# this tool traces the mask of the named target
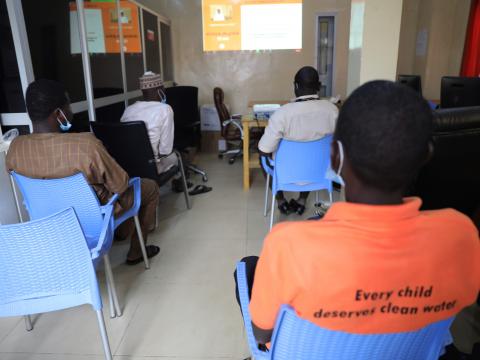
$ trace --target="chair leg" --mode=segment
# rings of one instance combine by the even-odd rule
[[[268,207],[268,194],[270,178],[270,174],[267,174],[265,189],[264,206],[264,217],[268,216],[267,215]]]
[[[270,225],[270,230],[272,229],[274,220],[275,204],[276,202],[275,195],[272,191],[272,201],[271,208]]]
[[[109,302],[110,319],[111,318],[115,318],[116,316],[116,314],[114,306],[114,302],[113,298],[112,289],[110,285],[109,277],[107,272],[105,269],[105,273],[106,281],[107,291]]]
[[[158,213],[158,205],[155,212],[155,230],[158,229],[159,224]]]
[[[31,316],[30,315],[26,315],[24,316],[26,331],[32,331],[33,329],[33,325],[31,320]]]
[[[332,191],[329,191],[329,195],[330,205],[333,204],[333,198]]]
[[[319,200],[319,191],[316,191],[315,194],[315,206],[317,203],[318,205],[320,201]]]
[[[135,225],[138,237],[138,240],[141,248],[142,254],[144,261],[146,270],[147,269],[151,268],[150,267],[148,256],[146,250],[144,239],[139,220],[138,215],[135,215],[134,218]]]
[[[178,158],[180,171],[181,171],[181,175],[184,189],[184,194],[187,207],[187,209],[191,209],[191,205],[190,196],[188,192],[188,188],[186,176],[182,158],[180,154],[177,151],[176,153]]]
[[[97,318],[101,337],[105,355],[105,359],[108,360],[113,360],[111,352],[107,333],[103,316],[102,310],[96,310]]]
[[[187,165],[187,168],[194,173],[198,174],[202,176],[202,181],[207,182],[208,180],[208,176],[206,172],[206,171],[203,170],[192,164],[188,164],[190,165]]]
[[[104,260],[105,270],[107,278],[107,281],[110,287],[110,291],[113,302],[115,315],[118,317],[122,316],[122,312],[121,307],[120,307],[118,298],[115,284],[110,262],[108,255],[104,255],[103,260]]]

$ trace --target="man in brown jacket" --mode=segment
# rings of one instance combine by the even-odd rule
[[[114,193],[121,194],[115,208],[115,212],[117,216],[133,205],[133,191],[128,186],[129,176],[109,154],[100,141],[92,133],[67,133],[71,126],[70,120],[74,117],[70,107],[70,100],[62,84],[51,80],[37,80],[29,85],[26,94],[27,111],[32,121],[34,133],[16,138],[11,144],[6,161],[7,168],[25,176],[33,178],[62,178],[81,172],[95,191],[101,203],[105,204]],[[151,179],[141,179],[141,204],[139,215],[143,236],[146,243],[148,231],[154,227],[156,209],[159,197],[159,190],[157,184]],[[126,236],[132,235],[130,249],[127,255],[127,264],[133,265],[143,261],[137,234],[134,230],[133,222],[131,218],[120,228]],[[160,250],[158,246],[150,245],[146,247],[148,257],[152,257],[158,254]]]

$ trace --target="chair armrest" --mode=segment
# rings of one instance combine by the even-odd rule
[[[91,253],[92,259],[98,258],[102,253],[102,249],[107,245],[111,244],[113,239],[114,229],[113,205],[106,205],[102,207],[102,211],[104,214],[102,225],[102,229],[99,238],[98,242],[95,248],[91,249]]]
[[[141,202],[141,181],[139,177],[129,179],[129,187],[133,187],[133,192],[134,198],[132,207],[124,212],[121,216],[114,220],[114,227],[115,229],[121,224],[128,219],[138,214],[140,208]]]
[[[101,207],[102,211],[102,213],[105,213],[105,208],[109,206],[113,206],[115,204],[119,197],[119,194],[115,193],[109,200],[107,204]]]
[[[251,317],[249,311],[249,302],[250,302],[246,272],[246,267],[244,262],[237,262],[237,279],[240,302],[240,304],[242,311],[242,315],[247,336],[247,339],[250,349],[252,355],[255,360],[263,360],[269,359],[268,353],[263,352],[258,349],[258,344],[254,336],[252,322]]]
[[[234,114],[230,116],[232,117],[230,118],[237,120],[241,120],[242,116],[242,114]]]
[[[182,128],[187,129],[197,127],[201,125],[201,122],[199,121],[194,121],[196,122],[185,124],[183,124]]]
[[[243,128],[240,122],[235,119],[231,118],[232,119],[225,120],[222,124],[223,127],[226,127],[231,124],[239,130],[241,135],[241,139],[245,138],[244,137]]]
[[[158,163],[162,160],[161,159],[168,157],[173,154],[175,153],[175,149],[171,149],[173,150],[168,154],[158,155],[158,157],[148,162],[153,162]]]
[[[266,173],[273,177],[273,166],[274,168],[273,160],[270,158],[266,156],[260,155],[260,156],[262,167]]]

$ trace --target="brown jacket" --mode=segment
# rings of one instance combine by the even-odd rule
[[[92,133],[74,133],[70,134],[47,133],[21,136],[13,141],[9,149],[6,159],[7,168],[27,177],[48,179],[53,178],[60,178],[73,175],[80,172],[84,175],[90,185],[94,188],[101,203],[105,204],[114,193],[122,194],[127,190],[129,178],[127,174],[109,154],[101,142]],[[133,199],[130,189],[119,200],[120,204],[116,206],[115,213],[119,213],[123,209],[129,207]]]

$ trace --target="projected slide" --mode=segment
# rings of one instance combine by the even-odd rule
[[[87,38],[89,53],[97,54],[116,53],[120,53],[120,47],[118,23],[118,14],[115,2],[84,2],[87,33]],[[120,20],[122,24],[122,28],[125,46],[124,51],[127,53],[141,53],[141,38],[138,11],[137,6],[127,1],[120,1]],[[70,5],[71,53],[76,55],[81,53],[80,41],[78,29],[78,19],[76,3],[71,1]]]
[[[266,50],[293,49],[302,49],[302,0],[279,0],[275,1],[261,0],[203,0],[202,4],[203,26],[203,41],[204,51]]]

